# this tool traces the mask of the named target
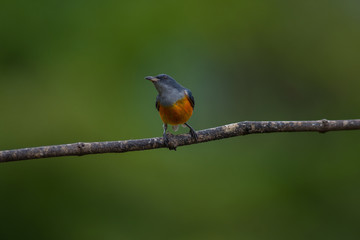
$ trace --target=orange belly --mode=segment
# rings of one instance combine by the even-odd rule
[[[186,96],[183,99],[179,100],[174,104],[171,106],[161,106],[161,104],[160,103],[159,110],[160,116],[162,120],[165,124],[177,125],[182,124],[188,121],[192,114],[193,110],[193,108],[190,103]]]

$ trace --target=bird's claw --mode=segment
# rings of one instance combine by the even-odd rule
[[[167,146],[169,142],[169,139],[166,133],[164,133],[163,136],[163,140],[165,145]]]
[[[190,132],[189,132],[192,137],[195,141],[198,141],[198,136],[196,132],[192,129],[190,129]]]
[[[163,135],[163,139],[165,146],[169,148],[169,150],[175,150],[176,152],[176,146],[177,148],[176,143],[175,145],[173,141],[172,140],[171,142],[169,137],[165,132]]]

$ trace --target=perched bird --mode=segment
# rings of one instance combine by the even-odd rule
[[[195,131],[187,122],[190,118],[193,112],[195,103],[194,98],[190,90],[182,86],[178,83],[171,77],[165,74],[160,74],[154,77],[150,76],[145,77],[145,79],[150,80],[154,85],[158,93],[156,100],[156,107],[159,112],[161,118],[163,122],[163,136],[165,144],[169,144],[169,140],[166,134],[168,124],[172,125],[173,130],[177,132],[179,125],[189,128],[191,136],[197,141],[198,137]]]

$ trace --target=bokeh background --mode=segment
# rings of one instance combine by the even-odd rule
[[[140,1],[49,1],[1,0],[0,8],[0,150],[84,141],[121,140],[161,136],[162,124],[155,107],[156,90],[143,76],[167,73],[192,90],[196,100],[195,112],[189,123],[198,130],[244,120],[302,120],[359,118],[360,60],[360,2],[356,0],[330,1],[265,1],[174,1],[168,0]],[[139,152],[44,159],[0,164],[0,239],[318,239],[359,239],[360,201],[360,134],[355,131],[325,133],[292,133],[252,135],[178,148],[176,152],[163,149]]]

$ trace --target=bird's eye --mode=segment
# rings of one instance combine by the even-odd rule
[[[168,77],[169,76],[165,75],[164,74],[163,79],[167,79]]]

